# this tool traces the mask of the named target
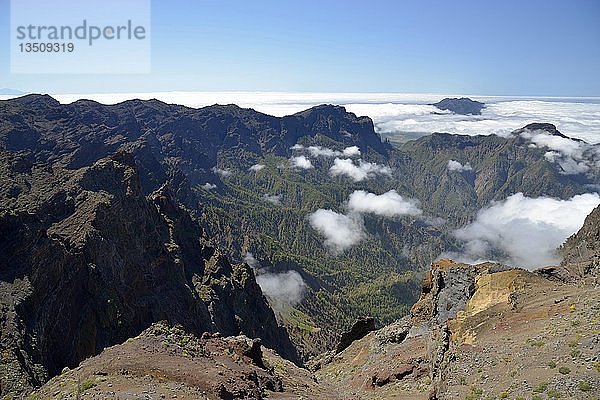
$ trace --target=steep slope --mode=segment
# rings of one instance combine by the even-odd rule
[[[412,309],[412,318],[398,321],[355,342],[340,354],[326,358],[316,366],[319,381],[338,388],[345,398],[370,399],[428,399],[547,398],[592,399],[600,394],[600,364],[598,358],[600,347],[597,335],[600,299],[597,289],[587,281],[570,284],[546,278],[524,270],[512,269],[493,264],[484,264],[473,266],[443,260],[434,265],[424,281],[422,298]]]
[[[266,344],[293,360],[298,358],[285,330],[279,327],[255,280],[253,271],[245,264],[232,266],[224,256],[211,246],[201,228],[174,201],[167,187],[163,187],[146,197],[142,193],[133,157],[127,153],[118,153],[84,168],[69,170],[57,165],[34,165],[19,154],[1,152],[2,172],[0,226],[0,300],[2,307],[0,342],[3,356],[0,362],[2,394],[17,393],[39,385],[50,377],[111,345],[136,335],[155,321],[164,320],[180,324],[195,334],[218,331],[226,335],[236,335],[242,332],[252,337],[261,337]]]
[[[582,228],[574,235],[569,238],[560,250],[563,258],[562,266],[568,266],[578,265],[583,274],[594,274],[598,275],[600,264],[600,205],[587,217]]]
[[[559,198],[566,198],[589,191],[589,186],[597,183],[600,178],[600,173],[596,162],[595,170],[578,174],[566,173],[560,164],[550,161],[547,154],[550,149],[533,144],[524,132],[534,131],[543,133],[547,137],[565,138],[552,124],[531,124],[505,138],[496,136],[465,136],[436,133],[405,144],[399,148],[399,153],[389,163],[404,173],[405,179],[409,181],[407,186],[413,196],[430,200],[422,205],[428,211],[436,215],[444,216],[453,226],[459,227],[469,221],[478,209],[494,200],[502,200],[514,193],[521,192],[530,197],[547,196]],[[469,166],[461,170],[452,170],[448,165],[450,160],[458,161],[464,166]]]

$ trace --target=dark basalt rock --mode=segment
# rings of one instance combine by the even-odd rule
[[[298,357],[285,329],[278,326],[274,315],[255,280],[253,271],[245,265],[233,265],[211,245],[203,230],[174,200],[167,184],[147,197],[142,192],[134,159],[130,154],[121,152],[80,169],[68,170],[58,166],[33,166],[30,172],[20,173],[13,169],[11,181],[1,183],[18,185],[20,191],[12,197],[0,196],[0,335],[2,394],[19,394],[41,384],[67,367],[73,368],[84,359],[99,353],[105,348],[135,336],[154,322],[164,320],[171,324],[179,324],[192,333],[220,331],[226,335],[244,334],[261,338],[263,343],[297,363]],[[11,156],[0,151],[2,165],[10,164]]]
[[[370,317],[362,317],[357,320],[353,325],[349,331],[342,333],[339,343],[336,348],[336,353],[338,353],[350,346],[353,342],[362,338],[372,331],[376,330],[375,322],[374,318]]]

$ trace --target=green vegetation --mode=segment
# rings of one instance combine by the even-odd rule
[[[586,381],[580,381],[577,386],[580,391],[584,392],[588,392],[592,390],[592,388],[591,384]]]
[[[541,393],[545,392],[548,386],[548,383],[546,382],[542,382],[538,384],[533,390],[534,393]]]
[[[557,363],[556,362],[552,360],[553,361],[548,362],[548,364],[547,364],[551,370],[552,369],[553,369],[557,367]]]
[[[287,326],[294,328],[294,327],[299,329],[305,332],[310,333],[318,332],[320,329],[308,315],[301,311],[293,308],[288,312],[283,314],[283,320]]]
[[[562,394],[558,391],[553,389],[549,389],[546,394],[549,399],[558,399],[562,397]]]
[[[502,399],[507,399],[510,395],[508,391],[503,391],[499,393],[499,398]]]
[[[78,393],[82,393],[96,386],[96,383],[92,380],[87,380],[85,381],[79,385],[78,389]]]
[[[560,374],[566,375],[570,373],[571,372],[570,368],[563,366],[561,367],[560,367],[558,371],[559,371]]]
[[[471,387],[470,392],[465,396],[465,400],[476,400],[480,399],[483,393],[483,391],[481,388]]]

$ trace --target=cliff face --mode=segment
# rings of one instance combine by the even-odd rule
[[[562,266],[569,266],[575,264],[579,264],[584,274],[594,273],[598,275],[600,268],[600,205],[589,214],[586,218],[583,227],[575,234],[569,238],[559,251],[563,256]]]
[[[80,169],[68,170],[56,165],[35,166],[15,154],[1,153],[2,179],[0,226],[0,298],[2,314],[0,340],[3,356],[1,361],[2,393],[16,392],[39,385],[66,366],[73,367],[85,358],[98,353],[104,348],[134,336],[154,322],[162,320],[181,325],[190,332],[219,331],[226,335],[236,335],[242,332],[254,337],[262,337],[265,343],[295,361],[295,351],[285,331],[279,327],[248,265],[230,265],[226,258],[208,244],[208,240],[199,226],[173,200],[168,188],[164,186],[147,197],[142,193],[134,160],[128,153],[120,153]]]
[[[593,283],[585,279],[574,284],[546,278],[535,273],[491,263],[469,265],[443,260],[433,264],[423,283],[423,295],[413,307],[411,316],[371,333],[354,342],[338,355],[324,358],[314,366],[319,381],[340,388],[341,398],[382,399],[400,399],[515,398],[519,396],[526,398],[544,393],[553,398],[586,398],[600,394],[600,378],[597,373],[600,344],[595,333],[599,294]]]

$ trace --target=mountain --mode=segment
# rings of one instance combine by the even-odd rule
[[[19,90],[7,88],[0,88],[0,95],[19,96],[21,96],[25,94],[25,92]]]
[[[447,110],[452,112],[456,114],[467,115],[481,115],[481,110],[485,107],[484,103],[472,100],[468,98],[445,98],[440,101],[436,103],[431,104],[441,110]]]
[[[0,143],[5,160],[6,178],[2,180],[2,202],[26,209],[25,203],[36,207],[47,195],[31,195],[27,189],[40,187],[40,193],[52,193],[81,172],[120,154],[131,154],[130,167],[135,169],[141,198],[166,190],[170,201],[202,226],[202,234],[209,238],[212,246],[236,263],[253,260],[253,267],[279,322],[284,325],[304,358],[335,348],[338,333],[351,325],[358,316],[371,315],[384,325],[406,315],[420,294],[420,280],[430,262],[444,252],[461,250],[452,230],[472,221],[478,209],[518,191],[530,196],[550,195],[561,199],[589,191],[589,186],[600,183],[598,171],[576,172],[565,170],[570,160],[558,156],[548,157],[549,148],[532,143],[531,131],[559,137],[559,132],[551,125],[531,125],[508,136],[463,136],[435,133],[395,148],[379,138],[369,118],[356,116],[339,106],[321,105],[281,119],[232,105],[217,105],[196,109],[154,101],[134,100],[107,106],[86,99],[63,105],[49,96],[31,95],[0,102]],[[324,237],[308,220],[317,210],[330,210],[344,220],[349,214],[349,198],[358,191],[381,195],[393,191],[416,204],[422,214],[391,216],[362,211],[352,223],[361,230],[359,241],[339,253],[324,245]],[[27,219],[6,220],[6,232],[29,231],[34,222]],[[304,156],[313,168],[294,167],[289,158]],[[269,293],[268,282],[274,282],[296,292]],[[1,248],[18,248],[19,242],[11,241],[12,233],[2,237]],[[129,329],[140,331],[158,318],[149,318]],[[117,215],[143,217],[135,213],[145,208],[125,209]],[[263,337],[265,343],[283,354],[282,347]],[[331,169],[337,158],[341,173],[333,176]],[[41,234],[51,228],[47,225],[35,225]],[[450,160],[460,164],[459,170],[449,168]],[[1,270],[12,270],[6,257]],[[37,250],[29,247],[22,253],[26,255]],[[137,254],[147,263],[153,258]],[[115,227],[117,232],[127,233],[126,228]],[[72,210],[61,205],[65,216]],[[84,189],[75,184],[74,194]],[[111,178],[116,183],[125,175]],[[101,247],[95,257],[105,253]]]
[[[549,161],[547,154],[550,149],[539,146],[533,146],[529,137],[523,132],[539,132],[546,137],[558,137],[567,140],[573,147],[580,143],[577,139],[570,139],[561,134],[553,124],[530,124],[506,137],[491,135],[471,136],[436,133],[406,143],[398,148],[398,152],[393,153],[389,163],[399,171],[404,178],[404,183],[411,196],[428,200],[423,202],[423,208],[435,215],[443,216],[454,226],[459,227],[470,221],[477,210],[495,200],[502,200],[514,193],[521,192],[530,197],[547,196],[565,199],[590,190],[587,186],[597,183],[600,173],[596,163],[593,172],[587,174],[567,173],[561,164]],[[458,162],[459,169],[449,168],[449,159]],[[595,152],[598,147],[590,146]]]
[[[571,270],[576,269],[578,276],[595,275],[600,276],[600,206],[597,207],[587,216],[583,226],[578,232],[569,238],[559,250],[563,258],[561,265]]]
[[[152,323],[163,320],[171,324],[181,324],[189,333],[218,332],[224,335],[244,334],[257,337],[289,359],[298,361],[297,354],[285,330],[279,327],[273,313],[255,280],[253,271],[245,264],[231,265],[226,257],[211,245],[205,233],[174,200],[168,187],[164,186],[146,196],[142,192],[134,159],[130,154],[121,152],[78,169],[67,169],[55,164],[35,165],[19,154],[1,152],[2,175],[0,226],[0,301],[2,305],[2,326],[0,341],[3,356],[1,366],[2,394],[19,393],[40,385],[66,367],[75,367],[84,359],[138,334]]]
[[[0,264],[2,372],[2,393],[21,393],[93,355],[104,361],[102,349],[124,342],[123,352],[140,349],[126,340],[144,332],[141,344],[150,349],[170,336],[192,335],[201,339],[190,352],[183,346],[169,348],[169,354],[181,350],[174,362],[180,370],[192,361],[194,370],[219,362],[239,361],[248,375],[242,392],[251,396],[278,389],[277,380],[292,382],[295,375],[312,380],[307,372],[276,360],[269,367],[256,365],[256,349],[235,351],[246,339],[208,341],[203,332],[259,338],[264,346],[293,361],[338,348],[338,335],[364,314],[375,318],[379,327],[409,316],[411,305],[419,298],[425,266],[444,252],[461,250],[452,230],[472,221],[479,209],[512,193],[568,198],[600,183],[594,157],[597,147],[567,138],[549,124],[532,124],[505,137],[433,134],[395,148],[379,138],[370,119],[346,112],[343,107],[322,105],[281,119],[227,104],[194,109],[160,102],[135,100],[109,106],[86,100],[63,105],[49,96],[31,95],[0,102],[0,205]],[[460,267],[447,279],[458,292],[445,291],[452,301],[423,314],[413,309],[412,317],[438,326],[467,306],[479,277],[509,271],[503,266]],[[549,271],[532,274],[516,271],[509,275],[549,290],[568,284]],[[390,214],[368,199],[385,194],[412,212]],[[127,370],[144,371],[134,356],[130,364],[114,363],[110,373],[125,377]],[[350,233],[337,236],[339,230],[313,223],[314,215],[331,217]],[[548,137],[582,150],[569,155],[548,147]],[[333,231],[335,240],[355,240],[341,251],[324,238]],[[331,377],[334,372],[324,365],[321,379],[346,394]],[[420,376],[424,363],[405,365],[404,375]],[[74,375],[85,382],[99,370],[92,367]],[[205,352],[207,344],[228,353],[225,359]],[[306,393],[321,393],[323,386],[306,382]],[[236,391],[219,378],[227,395]],[[51,382],[73,382],[59,375]],[[160,366],[156,378],[171,371]],[[351,344],[341,354],[356,348]],[[421,354],[409,347],[407,353]]]

